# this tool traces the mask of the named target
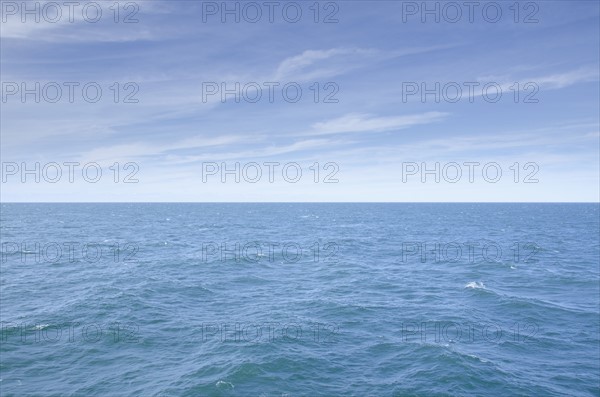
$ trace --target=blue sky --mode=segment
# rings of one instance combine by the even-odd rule
[[[415,2],[371,1],[319,2],[319,22],[315,24],[313,2],[298,2],[303,13],[298,23],[287,22],[281,10],[288,2],[277,2],[272,23],[261,0],[262,17],[256,24],[230,15],[222,22],[220,12],[208,15],[215,2],[187,1],[137,1],[136,23],[122,23],[123,17],[136,9],[120,1],[119,24],[113,21],[112,1],[98,2],[104,14],[96,24],[84,20],[78,8],[71,23],[65,15],[56,23],[21,19],[20,9],[16,13],[2,1],[1,50],[1,78],[3,85],[1,120],[1,152],[3,167],[2,201],[533,201],[599,201],[599,82],[600,14],[598,1],[554,1],[520,2],[519,22],[515,23],[514,2],[498,2],[503,14],[496,24],[485,19],[480,8],[489,2],[480,2],[470,23],[466,7],[457,23],[407,13]],[[64,172],[58,183],[20,179],[20,168],[14,176],[7,163],[32,167],[37,163],[98,163],[104,169],[99,183],[86,182],[77,167],[72,184]],[[7,93],[9,87],[34,87],[37,81],[43,86],[51,82],[97,83],[104,93],[98,102],[87,103],[75,87],[73,104],[64,96],[55,103]],[[403,180],[403,164],[414,163],[432,168],[436,164],[479,162],[472,184],[465,172],[457,182],[421,180],[419,172]],[[237,164],[259,163],[264,174],[257,184],[230,177],[223,183],[218,173],[203,180],[203,166],[209,163],[232,168]],[[242,86],[253,82],[263,87],[261,99],[256,102],[203,94],[203,85],[235,87],[236,81]],[[406,95],[407,84],[434,88],[437,81],[442,86],[452,82],[464,88],[459,101],[434,100],[434,96]],[[132,168],[122,170],[115,184],[110,165],[138,164],[137,183],[121,183]],[[287,182],[280,173],[283,165],[294,162],[302,168],[302,177],[298,183]],[[302,97],[295,103],[283,101],[281,86],[296,82],[302,89]],[[495,184],[482,178],[481,167],[492,162],[500,166],[503,177]],[[488,102],[481,94],[481,86],[492,83],[503,91],[498,102]],[[136,103],[123,103],[123,96],[134,90],[129,81],[137,87]],[[522,183],[534,167],[522,168],[535,162],[537,183]],[[277,162],[273,184],[268,180],[266,162]],[[323,178],[335,169],[338,183],[323,183]],[[265,83],[277,83],[272,104]],[[479,83],[470,99],[464,83]],[[112,85],[119,82],[119,103],[114,103]],[[326,95],[337,89],[334,103],[322,103]],[[513,164],[520,163],[519,183],[514,182]],[[319,182],[315,184],[312,164],[319,162]],[[336,23],[322,23],[331,12]],[[316,82],[319,88],[319,103],[314,102]],[[529,14],[537,23],[522,22]],[[257,94],[251,84],[246,94]],[[527,97],[538,103],[524,103]]]

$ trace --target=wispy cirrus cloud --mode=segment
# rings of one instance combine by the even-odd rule
[[[549,73],[524,77],[510,76],[487,76],[478,78],[477,81],[482,82],[498,82],[504,91],[510,92],[511,88],[515,90],[514,83],[519,82],[524,84],[528,82],[536,83],[540,88],[547,89],[559,89],[569,87],[575,84],[587,82],[594,82],[600,80],[600,71],[596,68],[588,66],[564,72],[556,73]]]
[[[442,120],[450,114],[443,112],[425,112],[427,113],[397,116],[388,116],[380,117],[369,114],[354,113],[326,121],[314,123],[309,130],[302,135],[324,135],[345,133],[376,132],[405,129],[416,125],[434,123]]]
[[[233,144],[247,141],[248,137],[234,135],[211,137],[199,136],[191,137],[168,143],[162,142],[151,143],[140,141],[123,144],[99,147],[81,154],[81,161],[95,161],[100,162],[121,161],[124,159],[136,159],[144,157],[151,157],[166,154],[171,151],[184,150],[198,150],[203,148],[214,147]]]
[[[313,50],[305,50],[300,54],[288,57],[280,62],[271,78],[277,81],[283,80],[304,81],[340,75],[360,68],[371,67],[375,64],[389,59],[447,49],[457,46],[457,44],[440,45],[419,47],[409,47],[390,51],[376,48],[367,48],[347,47]]]
[[[327,200],[393,200],[389,193],[404,191],[388,171],[403,161],[495,160],[564,164],[565,179],[575,181],[583,175],[593,175],[598,157],[598,37],[589,34],[598,30],[598,4],[587,2],[547,5],[558,11],[555,19],[537,24],[514,24],[508,14],[503,23],[492,26],[484,20],[463,24],[401,23],[395,13],[402,6],[391,2],[346,2],[340,7],[339,24],[315,23],[310,11],[300,23],[270,22],[249,23],[229,15],[225,24],[216,13],[209,23],[202,23],[202,3],[179,1],[139,1],[138,24],[114,24],[110,1],[101,3],[106,13],[97,25],[81,20],[80,13],[73,22],[22,24],[18,15],[1,25],[2,55],[2,79],[33,87],[36,82],[99,82],[105,93],[99,103],[83,102],[80,92],[74,104],[66,100],[55,103],[35,103],[30,95],[24,104],[18,94],[2,105],[2,161],[23,161],[138,162],[145,175],[135,187],[142,193],[146,187],[158,196],[176,201],[191,184],[201,161],[275,161],[338,162],[343,176],[335,186],[328,186]],[[499,84],[505,94],[497,103],[467,100],[467,89],[463,88],[463,100],[451,103],[415,94],[407,102],[402,100],[402,82],[439,83],[477,81],[482,84],[473,95],[481,95],[481,86],[491,81]],[[237,84],[279,82],[278,90],[288,82],[298,82],[304,90],[302,100],[290,104],[278,91],[272,103],[264,87],[260,101],[222,99],[221,92],[205,98],[202,83],[212,82],[231,91]],[[114,103],[110,87],[116,82],[138,84],[137,103]],[[538,104],[512,100],[516,81],[523,92],[528,81],[539,85]],[[311,185],[299,191],[285,185],[279,189],[295,200],[314,199],[319,190]],[[546,177],[543,200],[560,200],[567,188]],[[598,178],[572,184],[568,190],[589,198]],[[57,198],[95,200],[94,194],[110,195],[110,185],[105,191],[80,191],[78,196],[55,192]],[[323,103],[328,81],[337,83],[336,103]],[[497,197],[502,200],[520,200],[519,192],[508,194],[499,189]],[[3,189],[3,197],[25,196],[20,189]],[[257,191],[256,200],[272,197],[270,187]],[[144,193],[133,196],[134,201],[146,200]],[[465,201],[474,197],[455,191]],[[241,189],[229,196],[239,200]],[[568,125],[576,119],[580,126]]]
[[[34,2],[2,1],[2,8],[1,39],[6,40],[22,40],[52,43],[76,43],[95,42],[99,43],[122,42],[127,42],[158,39],[164,36],[164,31],[160,32],[161,26],[148,27],[139,23],[141,18],[157,14],[171,13],[163,2],[140,0],[124,3],[95,2],[91,1],[75,2],[56,2],[49,0],[39,0]]]

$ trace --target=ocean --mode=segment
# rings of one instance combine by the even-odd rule
[[[344,204],[340,203],[214,204],[9,204],[1,204],[2,261],[0,271],[0,396],[540,396],[600,396],[600,332],[599,204],[433,204]]]

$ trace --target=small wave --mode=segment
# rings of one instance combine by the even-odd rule
[[[484,286],[483,282],[468,282],[464,287],[464,288],[479,289],[485,289],[485,284]]]
[[[475,359],[483,363],[487,363],[490,361],[479,357],[475,355],[469,354],[466,355],[469,357]]]
[[[231,383],[220,380],[216,383],[216,387],[218,388],[222,388],[233,389],[235,386]]]
[[[48,324],[39,324],[34,327],[35,330],[42,330],[48,327],[50,325]]]

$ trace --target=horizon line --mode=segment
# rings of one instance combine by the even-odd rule
[[[3,204],[600,204],[600,201],[505,201],[413,201],[415,202],[407,201],[271,201],[217,201],[213,202],[189,201],[12,201],[4,202],[0,201],[0,205]]]

